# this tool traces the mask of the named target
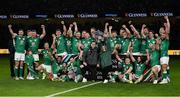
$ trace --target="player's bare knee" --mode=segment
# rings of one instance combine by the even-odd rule
[[[166,70],[167,68],[167,64],[163,64],[162,66],[162,70]]]

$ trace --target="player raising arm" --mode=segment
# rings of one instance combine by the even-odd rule
[[[56,50],[56,54],[59,56],[66,56],[67,54],[65,42],[65,38],[67,30],[65,25],[63,20],[62,22],[61,20],[61,24],[63,25],[63,35],[60,30],[61,29],[57,29],[55,33],[56,34],[54,38],[53,36],[53,43],[52,46],[53,44],[53,48],[54,46]]]
[[[135,80],[134,84],[135,83],[136,84],[142,81],[142,80],[144,76],[143,74],[147,64],[148,64],[149,60],[149,56],[147,53],[147,60],[144,62],[143,63],[142,56],[138,56],[137,59],[137,61],[132,54],[132,49],[130,49],[130,57],[135,66],[135,71],[133,75],[133,80]]]
[[[149,31],[145,24],[143,24],[141,30],[141,40],[140,53],[145,54],[146,54],[147,42],[147,33],[146,35],[144,34],[149,32],[147,31]]]
[[[140,37],[141,38],[139,33],[136,29],[133,24],[130,23],[130,27],[134,34],[132,38],[131,39],[131,43],[132,49],[134,54],[139,55],[140,53],[139,49],[140,47],[141,41]]]
[[[22,35],[24,35],[24,31],[20,29],[18,32],[18,34],[14,33],[12,29],[12,25],[8,25],[9,31],[15,41],[15,60],[14,58],[15,62],[14,72],[15,74],[15,80],[19,80],[19,79],[23,80],[24,79],[23,76],[23,65],[25,58],[25,46],[26,40],[25,36]],[[19,77],[18,76],[18,71],[20,72]],[[20,65],[20,70],[19,68]]]
[[[28,49],[32,51],[35,63],[35,65],[36,69],[39,65],[39,57],[38,52],[39,46],[41,39],[43,39],[44,38],[46,34],[45,27],[44,25],[41,25],[42,33],[40,36],[38,36],[36,30],[34,30],[32,31],[32,35],[29,39],[28,37],[28,46],[29,48]]]
[[[75,55],[79,55],[80,51],[81,39],[81,34],[78,30],[78,27],[76,22],[73,22],[74,27],[75,29],[74,28],[75,32],[74,30],[74,35],[72,39],[72,54]]]
[[[156,43],[154,44],[150,44],[150,46],[151,50],[149,51],[150,59],[150,64],[152,72],[154,76],[154,79],[153,84],[157,84],[158,80],[158,73],[160,72],[161,68],[159,60],[160,56],[159,55],[159,43],[160,43],[159,39],[156,39]]]
[[[168,70],[167,70],[169,66],[168,67],[169,63],[169,58],[168,51],[170,43],[169,40],[170,26],[169,18],[166,16],[163,18],[166,20],[166,24],[165,22],[164,25],[166,27],[161,27],[159,31],[160,35],[161,42],[160,45],[160,62],[162,69],[162,82],[161,80],[160,84],[164,84],[168,83]]]
[[[131,34],[129,30],[126,26],[127,25],[122,25],[122,26],[125,30],[122,34],[123,36],[121,40],[121,54],[125,54],[130,51],[128,49],[130,45],[130,43],[131,39],[130,41]]]

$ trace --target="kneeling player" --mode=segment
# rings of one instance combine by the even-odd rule
[[[67,65],[68,69],[68,77],[76,82],[76,83],[82,81],[83,77],[81,74],[80,65],[79,60],[75,58],[78,58],[76,57],[72,58],[70,58],[70,63],[69,61]]]

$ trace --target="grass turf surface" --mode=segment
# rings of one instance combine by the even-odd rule
[[[114,83],[102,84],[102,83],[91,86],[77,90],[66,93],[57,96],[180,96],[179,89],[180,91],[180,58],[178,57],[171,57],[170,60],[170,67],[171,83],[170,83],[166,85],[154,85],[151,83],[132,84],[122,83]],[[92,83],[93,82],[84,83],[64,82],[52,82],[48,80],[35,80],[31,81],[25,80],[16,81],[10,78],[9,67],[9,62],[8,58],[0,58],[0,96],[46,96],[55,93],[64,91],[81,86]]]

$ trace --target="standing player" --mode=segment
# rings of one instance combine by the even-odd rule
[[[153,84],[157,84],[158,82],[158,73],[160,72],[161,68],[159,60],[160,59],[159,52],[159,39],[157,39],[155,44],[151,44],[149,45],[151,49],[149,52],[150,58],[150,64],[152,72],[154,76],[154,79]]]
[[[112,26],[109,26],[109,35],[108,42],[110,42],[111,50],[112,53],[114,50],[115,45],[118,44],[117,32],[116,31],[112,31]]]
[[[139,55],[140,53],[140,48],[139,50],[141,43],[141,38],[140,40],[141,37],[139,33],[136,29],[132,23],[131,25],[131,21],[129,21],[130,27],[134,33],[134,34],[131,39],[131,43],[130,43],[132,47],[133,54],[135,55]]]
[[[162,68],[162,82],[161,80],[160,84],[164,84],[168,83],[167,76],[168,78],[167,70],[169,62],[168,50],[169,48],[169,38],[170,28],[170,24],[169,20],[167,16],[164,17],[166,21],[166,23],[164,23],[165,28],[163,27],[161,27],[159,31],[161,40],[160,49],[160,61]]]
[[[141,46],[140,51],[142,54],[146,54],[147,42],[147,38],[148,34],[146,33],[149,33],[149,29],[147,28],[145,24],[143,24],[141,30]]]
[[[38,36],[36,31],[35,30],[30,33],[32,34],[31,37],[28,38],[28,46],[29,48],[28,49],[32,51],[35,63],[35,65],[36,69],[39,65],[39,59],[38,50],[41,39],[43,39],[44,38],[46,34],[45,27],[44,25],[41,25],[42,30],[42,34],[39,36]]]
[[[65,41],[66,50],[68,55],[68,56],[72,54],[72,43],[73,31],[72,30],[73,24],[70,24],[69,28],[66,34]]]
[[[156,41],[154,37],[154,32],[152,31],[150,31],[146,40],[147,40],[146,44],[147,48],[146,46],[146,51],[151,52],[152,48],[151,49],[151,45],[155,45]]]
[[[23,76],[23,66],[25,58],[25,49],[26,37],[22,35],[24,35],[23,29],[22,31],[21,28],[18,32],[18,34],[14,33],[12,29],[12,25],[8,25],[9,31],[12,36],[15,40],[15,65],[14,70],[15,76],[15,80],[19,80],[19,79],[23,80],[24,79]],[[18,71],[19,70],[20,73],[18,78]],[[20,69],[17,68],[19,68],[20,65]]]
[[[121,40],[121,54],[125,54],[130,51],[128,49],[130,44],[131,38],[130,40],[131,34],[129,30],[126,26],[127,25],[123,25],[121,26],[125,29],[122,33],[123,36]]]
[[[74,55],[78,55],[80,51],[81,38],[80,40],[81,36],[81,34],[78,30],[77,23],[75,22],[73,22],[74,27],[75,25],[74,37],[72,39],[72,54]]]
[[[93,40],[90,36],[89,33],[86,32],[84,39],[82,39],[83,51],[84,52],[85,52],[89,49],[91,44]]]
[[[55,34],[56,34],[55,40],[53,41],[53,45],[56,49],[56,52],[58,56],[66,56],[67,54],[65,42],[65,38],[67,30],[65,25],[63,20],[62,22],[61,20],[61,24],[63,25],[63,31],[64,29],[63,34],[61,33],[60,29],[57,29]]]

